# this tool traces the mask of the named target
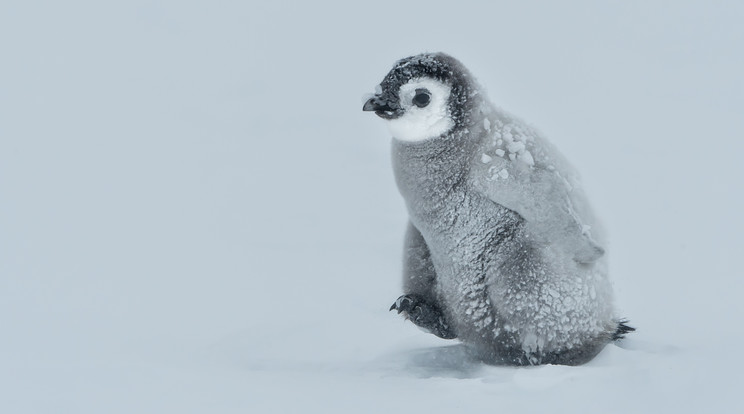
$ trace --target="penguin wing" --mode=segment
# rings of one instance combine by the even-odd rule
[[[519,119],[491,105],[483,108],[483,120],[475,122],[471,129],[472,135],[482,137],[478,155],[471,166],[471,177],[477,189],[494,202],[514,211],[530,222],[542,222],[554,219],[556,209],[567,213],[571,204],[571,194],[576,187],[574,171],[561,155],[538,131]]]
[[[570,189],[559,176],[550,171],[534,166],[519,165],[518,161],[494,157],[490,162],[478,165],[471,169],[471,179],[476,189],[488,199],[519,214],[525,220],[531,222],[540,222],[558,219],[555,212],[560,211],[568,212],[570,203],[569,193]]]
[[[582,201],[583,197],[578,186],[570,180],[574,177],[565,177],[554,167],[548,168],[542,163],[527,164],[514,159],[486,156],[471,169],[471,178],[476,190],[495,203],[517,213],[525,220],[527,230],[540,242],[552,244],[558,243],[566,247],[574,256],[575,260],[584,263],[594,262],[603,255],[604,249],[592,237],[589,231],[591,227],[583,221],[580,210],[575,207],[575,200]]]

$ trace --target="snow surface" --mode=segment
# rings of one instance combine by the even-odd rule
[[[215,2],[3,2],[0,6],[0,234],[0,413],[82,413],[503,412],[734,413],[744,411],[739,394],[742,370],[742,248],[744,99],[743,6],[737,3],[679,2],[567,2],[476,4],[375,2],[353,5],[343,2],[287,4]],[[472,360],[456,342],[433,338],[387,311],[398,295],[405,210],[391,176],[387,128],[374,115],[362,112],[358,97],[377,83],[397,59],[420,52],[442,50],[461,60],[478,78],[496,104],[536,125],[582,173],[585,189],[609,233],[610,272],[620,309],[638,329],[621,347],[610,346],[585,367],[494,368]],[[710,156],[699,149],[708,144],[721,149]]]

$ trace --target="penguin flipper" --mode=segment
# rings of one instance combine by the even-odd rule
[[[445,339],[455,339],[457,336],[447,322],[441,310],[434,304],[428,302],[421,296],[413,294],[401,295],[390,308],[391,311],[396,309],[399,314],[403,314],[407,319],[411,320],[414,324],[438,337]]]
[[[605,253],[605,249],[588,236],[575,240],[574,245],[574,260],[583,264],[588,264],[598,261]]]

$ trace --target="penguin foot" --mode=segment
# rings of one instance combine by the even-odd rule
[[[620,320],[617,327],[616,331],[613,333],[612,338],[613,342],[615,340],[623,339],[627,333],[634,332],[636,329],[625,324],[629,321],[627,320]]]
[[[403,314],[405,318],[411,320],[414,324],[439,337],[445,339],[453,339],[457,337],[446,322],[443,314],[437,306],[428,302],[419,295],[410,294],[400,296],[390,308],[390,310],[397,310],[398,314]]]

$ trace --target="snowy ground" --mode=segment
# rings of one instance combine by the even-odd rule
[[[500,2],[495,4],[434,2],[403,6],[395,2],[274,4],[253,2],[2,2],[0,15],[0,413],[467,412],[537,412],[732,413],[744,410],[740,400],[743,290],[739,259],[743,250],[744,55],[744,7],[734,2]],[[485,366],[468,358],[459,345],[427,335],[387,311],[399,293],[400,247],[406,216],[390,172],[387,135],[382,121],[361,110],[361,95],[370,92],[398,58],[424,51],[442,51],[461,59],[488,89],[492,100],[540,128],[581,170],[589,195],[611,234],[610,254],[619,310],[639,329],[622,347],[610,346],[587,366],[515,368]]]

